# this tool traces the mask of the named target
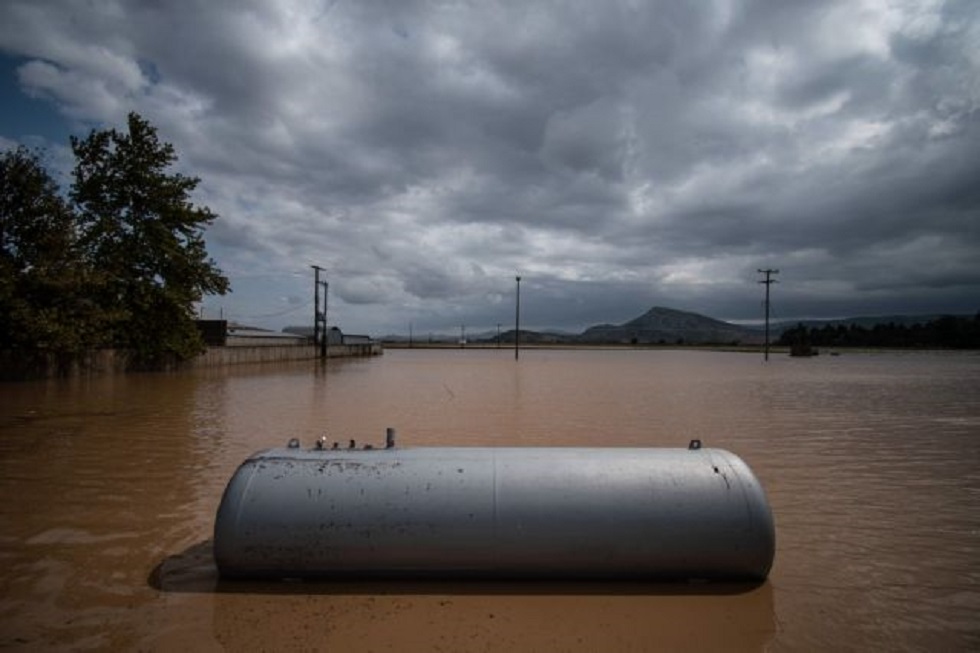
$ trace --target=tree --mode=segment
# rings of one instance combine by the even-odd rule
[[[184,360],[203,350],[203,343],[194,323],[193,305],[205,294],[226,294],[230,284],[207,254],[202,232],[218,217],[208,208],[194,206],[189,197],[200,181],[169,170],[178,161],[173,146],[158,139],[156,129],[136,113],[130,113],[127,132],[94,129],[86,139],[72,137],[71,144],[76,160],[70,196],[77,208],[79,223],[79,247],[84,258],[97,264],[99,279],[94,299],[110,318],[107,333],[110,345],[128,349],[135,365],[155,366],[172,356]]]
[[[0,349],[22,352],[44,351],[60,355],[72,355],[98,343],[102,314],[88,298],[92,280],[87,267],[80,258],[73,212],[59,193],[57,185],[41,164],[39,154],[22,147],[0,155]]]

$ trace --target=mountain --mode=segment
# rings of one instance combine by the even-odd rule
[[[761,345],[765,336],[761,325],[746,326],[734,324],[691,312],[657,306],[640,316],[621,324],[602,324],[590,327],[578,335],[560,331],[533,331],[521,329],[521,342],[525,344],[560,344],[564,343],[599,344],[666,344]],[[782,332],[802,324],[812,328],[821,328],[828,325],[861,326],[871,328],[878,324],[910,325],[930,322],[940,316],[918,316],[895,315],[891,316],[846,318],[837,320],[813,320],[773,322],[770,326],[771,342],[777,341]],[[485,331],[466,335],[469,343],[497,343],[497,332]],[[414,342],[443,342],[458,343],[459,335],[427,335],[423,338],[417,334]],[[514,330],[500,332],[501,344],[514,344]],[[391,335],[382,339],[391,342],[407,342],[408,337]]]
[[[708,343],[715,344],[726,344],[730,343],[753,344],[763,342],[764,336],[759,330],[733,324],[698,314],[664,307],[653,307],[643,315],[620,325],[603,324],[591,327],[582,333],[577,339],[582,342],[599,343],[647,344],[673,344],[677,343],[694,344]]]
[[[526,344],[747,344],[761,344],[764,340],[764,334],[760,329],[733,324],[695,313],[662,307],[654,307],[642,315],[620,325],[603,324],[590,327],[580,334],[575,334],[556,330],[536,331],[521,329],[521,343]],[[497,332],[475,332],[466,338],[471,343],[491,344],[497,342]],[[436,336],[414,337],[417,343],[458,342],[460,336],[440,334]],[[500,332],[500,344],[509,345],[514,344],[514,329]],[[391,335],[382,339],[387,342],[407,342],[407,337]],[[773,339],[778,335],[773,331]]]

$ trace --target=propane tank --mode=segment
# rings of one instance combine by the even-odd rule
[[[378,449],[330,448],[301,449],[295,440],[286,448],[258,452],[243,462],[229,482],[217,513],[213,539],[217,566],[223,577],[446,577],[764,580],[774,558],[775,540],[773,518],[764,491],[746,463],[726,450],[703,448],[694,440],[689,448],[562,448],[396,447],[390,430],[386,446]]]

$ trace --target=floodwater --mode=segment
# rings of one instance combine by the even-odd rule
[[[980,355],[973,353],[846,354],[809,359],[716,352],[628,350],[524,350],[518,362],[508,350],[392,350],[374,359],[250,366],[203,372],[0,385],[0,648],[132,650],[557,651],[980,650]],[[317,437],[381,445],[386,427],[396,427],[400,445],[615,446],[684,446],[693,438],[737,453],[751,466],[767,491],[777,524],[777,552],[770,579],[761,585],[664,583],[486,582],[231,582],[218,580],[209,552],[213,519],[225,483],[246,455],[297,437],[308,447]]]

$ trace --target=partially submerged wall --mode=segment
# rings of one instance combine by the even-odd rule
[[[316,359],[319,353],[318,348],[312,345],[266,345],[257,346],[211,347],[204,354],[184,363],[185,366],[195,368],[206,368],[249,363],[281,362]],[[383,354],[381,343],[365,343],[366,344],[330,345],[327,349],[328,358],[371,356]]]
[[[63,355],[42,351],[14,351],[6,350],[0,351],[0,380],[15,381],[61,377],[71,378],[110,373],[124,373],[128,365],[128,357],[124,351],[112,349],[102,349],[71,355]]]
[[[371,343],[348,344],[338,345],[330,344],[327,352],[328,358],[339,357],[359,357],[380,355],[384,352],[381,344],[377,342],[369,342]]]
[[[250,363],[281,362],[313,359],[316,355],[315,347],[308,345],[276,345],[274,346],[246,346],[224,347],[209,347],[203,354],[185,362],[182,366],[194,368],[203,368]]]
[[[5,380],[39,379],[61,377],[69,378],[105,374],[126,373],[128,365],[128,358],[124,350],[104,349],[69,357],[62,357],[42,352],[33,352],[28,356],[20,352],[0,351],[0,379]],[[165,370],[213,368],[240,364],[316,360],[320,351],[312,345],[275,345],[261,346],[210,347],[202,354],[185,362],[164,365]],[[329,358],[372,356],[383,354],[381,343],[363,343],[365,344],[329,345],[327,352]]]

